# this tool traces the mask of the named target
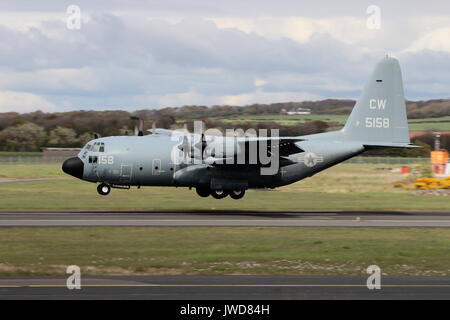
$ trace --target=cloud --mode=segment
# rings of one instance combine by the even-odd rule
[[[25,92],[7,91],[0,91],[0,112],[30,112],[38,110],[45,111],[56,111],[56,106],[45,99],[37,95]]]
[[[405,49],[406,52],[410,51],[415,52],[423,50],[443,51],[450,52],[450,26],[436,29],[426,33],[412,43],[409,47]]]
[[[304,92],[266,92],[261,90],[257,90],[254,92],[247,93],[236,95],[231,95],[219,97],[219,101],[226,105],[247,105],[257,103],[267,104],[271,103],[284,102],[298,101],[313,100],[317,100],[320,98],[318,95]]]
[[[260,87],[265,85],[269,82],[265,80],[260,78],[255,78],[254,83],[255,87]]]
[[[136,102],[142,104],[149,103],[158,104],[166,106],[199,105],[247,105],[257,103],[267,104],[270,103],[295,101],[314,100],[318,100],[320,97],[314,94],[303,92],[269,92],[261,89],[256,90],[251,92],[234,95],[224,95],[204,94],[194,91],[164,95],[160,96],[153,95],[136,97]]]
[[[443,66],[448,65],[450,50],[448,17],[441,10],[424,8],[424,15],[415,4],[408,5],[411,15],[403,16],[399,6],[383,1],[378,2],[382,12],[382,30],[376,31],[365,28],[366,7],[358,2],[344,6],[329,2],[326,9],[316,4],[301,4],[297,1],[285,1],[282,5],[261,1],[251,11],[252,0],[244,5],[240,2],[212,5],[208,2],[198,1],[141,2],[132,1],[126,9],[117,1],[91,2],[80,0],[78,4],[82,10],[83,22],[81,30],[67,30],[65,20],[65,8],[43,0],[41,10],[31,2],[25,6],[8,1],[0,6],[10,17],[0,22],[0,88],[5,92],[18,92],[42,99],[51,105],[67,109],[91,108],[96,109],[114,108],[133,109],[148,107],[155,108],[188,104],[235,104],[260,103],[337,97],[356,98],[376,62],[389,51],[399,57],[404,73],[406,91],[409,98],[445,98],[450,76]],[[442,3],[441,9],[448,5]]]

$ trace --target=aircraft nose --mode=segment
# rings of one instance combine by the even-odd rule
[[[64,172],[80,179],[82,179],[83,175],[84,168],[84,164],[79,157],[72,157],[67,159],[63,162],[62,169]]]

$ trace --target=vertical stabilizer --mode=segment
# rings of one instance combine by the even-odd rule
[[[363,142],[366,145],[377,145],[382,146],[399,145],[406,145],[410,143],[401,71],[399,63],[397,59],[387,56],[380,61],[376,66],[364,88],[363,93],[356,103],[342,131],[347,140],[355,140]]]

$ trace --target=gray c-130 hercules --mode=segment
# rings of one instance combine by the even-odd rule
[[[390,147],[411,148],[416,146],[410,144],[401,71],[397,59],[386,56],[376,66],[365,86],[362,94],[356,103],[345,125],[341,130],[295,137],[279,137],[274,135],[262,137],[208,135],[203,132],[193,134],[163,129],[153,129],[151,135],[139,136],[115,136],[95,139],[87,143],[77,156],[64,161],[62,168],[64,172],[83,180],[96,183],[100,182],[97,188],[98,194],[107,195],[112,188],[129,188],[133,186],[170,186],[195,188],[200,197],[212,196],[218,200],[229,195],[234,199],[241,199],[247,189],[274,188],[293,183],[310,176],[373,148],[386,148]],[[260,159],[253,156],[256,152],[260,155]]]

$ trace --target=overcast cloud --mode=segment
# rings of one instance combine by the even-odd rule
[[[78,109],[122,109],[159,108],[169,106],[230,104],[237,105],[336,98],[357,98],[364,83],[375,63],[387,53],[399,57],[403,70],[407,99],[449,98],[450,73],[450,3],[446,1],[429,1],[419,4],[397,1],[393,4],[388,1],[369,2],[365,1],[315,1],[310,3],[297,1],[192,1],[186,0],[164,1],[89,1],[85,0],[63,1],[7,1],[0,3],[0,111],[62,111]],[[82,21],[80,30],[69,30],[66,25],[67,15],[66,10],[71,3],[80,7]],[[381,8],[381,30],[367,29],[367,7],[373,3]]]

